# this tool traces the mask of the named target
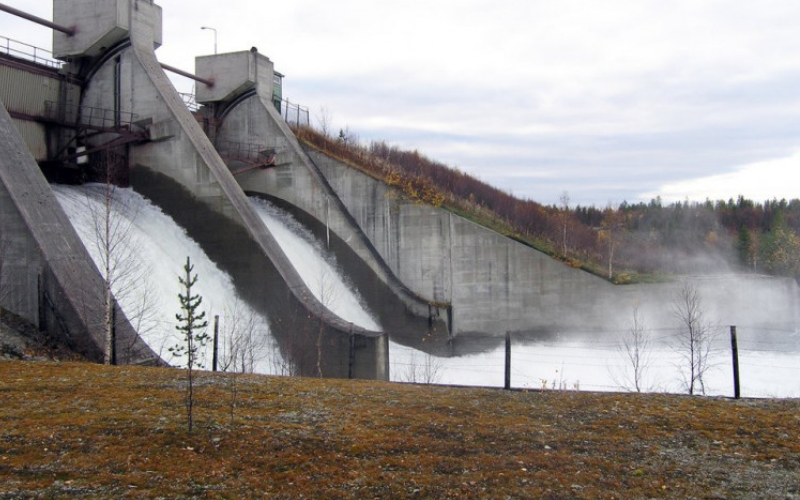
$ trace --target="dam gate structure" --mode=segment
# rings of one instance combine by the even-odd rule
[[[28,113],[20,111],[21,94],[2,96],[11,113],[4,121],[16,149],[3,152],[5,170],[13,172],[23,154],[26,174],[35,179],[41,192],[35,202],[59,220],[50,224],[71,238],[69,244],[40,244],[47,253],[40,260],[55,263],[79,253],[85,274],[100,278],[49,190],[42,171],[52,180],[76,182],[91,178],[91,165],[99,154],[127,167],[117,180],[148,196],[191,234],[220,266],[232,276],[245,299],[259,305],[274,324],[273,333],[288,336],[312,318],[326,351],[323,361],[295,360],[303,374],[388,379],[388,344],[385,332],[370,332],[342,320],[315,299],[255,211],[207,135],[169,81],[153,51],[161,44],[161,9],[150,0],[107,2],[96,0],[54,0],[53,25],[75,29],[54,31],[52,56],[66,64],[55,63],[45,76],[39,64],[22,63],[10,56],[2,67],[9,79],[47,76],[51,95],[34,97],[36,109]],[[34,233],[46,223],[25,218],[25,208],[13,197],[3,200],[9,211],[17,208],[23,216],[12,217],[21,231]],[[97,354],[101,341],[97,333],[74,333],[85,342],[85,351]],[[39,316],[36,306],[11,308],[34,320]],[[27,281],[40,262],[23,265]],[[82,282],[86,277],[58,276],[65,282]],[[12,196],[19,182],[8,179]],[[27,283],[28,296],[36,288]]]
[[[556,261],[538,251],[445,210],[414,203],[389,186],[328,155],[300,143],[275,104],[283,99],[282,76],[258,49],[197,57],[192,74],[159,62],[154,51],[162,44],[162,9],[151,0],[54,0],[53,58],[46,64],[0,53],[0,91],[7,115],[0,114],[4,136],[0,159],[2,227],[12,240],[17,305],[4,300],[4,306],[44,327],[63,332],[97,358],[102,339],[96,303],[75,299],[82,284],[101,279],[44,180],[82,183],[104,173],[92,169],[103,161],[116,165],[114,183],[133,187],[178,222],[233,279],[246,300],[270,318],[272,332],[281,343],[312,322],[324,338],[325,358],[320,371],[326,376],[389,379],[389,339],[437,354],[451,354],[453,345],[477,335],[501,338],[508,332],[527,334],[609,327],[608,318],[624,314],[634,303],[659,315],[675,284],[619,286]],[[315,298],[250,203],[253,197],[266,199],[290,212],[334,252],[345,273],[355,282],[384,330],[374,332],[348,323]],[[797,323],[799,295],[796,282],[752,276],[743,280],[706,278],[701,285],[712,298],[715,315],[731,323],[741,322],[743,311],[755,311],[763,321],[788,313]],[[189,109],[164,72],[176,71],[195,80],[197,109]],[[301,354],[296,361],[304,375],[320,374],[312,354]],[[155,355],[142,347],[125,362],[155,361]],[[136,340],[136,333],[128,326],[124,338]]]

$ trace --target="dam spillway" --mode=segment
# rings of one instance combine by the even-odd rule
[[[54,21],[81,27],[74,36],[54,35],[54,55],[67,63],[59,70],[6,60],[2,75],[18,93],[2,96],[13,117],[1,117],[9,140],[2,148],[4,220],[18,242],[15,255],[39,255],[38,261],[19,259],[22,305],[13,305],[28,318],[67,337],[85,340],[85,351],[98,355],[98,318],[83,313],[91,309],[69,301],[81,290],[70,284],[98,277],[80,253],[61,215],[52,206],[36,162],[49,172],[83,174],[78,149],[89,152],[87,164],[101,165],[105,151],[125,166],[125,180],[181,225],[232,280],[246,303],[279,326],[271,331],[279,343],[290,343],[298,330],[308,337],[322,329],[330,356],[324,375],[389,378],[389,337],[404,346],[442,355],[457,352],[460,343],[476,336],[488,337],[495,346],[506,332],[525,336],[544,332],[604,330],[637,302],[660,322],[674,285],[617,287],[450,212],[407,200],[395,189],[324,153],[302,146],[274,107],[276,74],[272,61],[256,50],[200,57],[196,61],[198,112],[190,112],[165,75],[154,51],[162,43],[160,8],[151,1],[122,0],[114,5],[94,0],[54,0]],[[326,243],[370,310],[375,324],[351,320],[333,312],[300,272],[248,196],[264,197],[287,209],[314,234],[327,233]],[[799,316],[797,283],[752,276],[703,278],[702,286],[719,321],[744,325]],[[244,170],[245,158],[228,154],[225,145],[251,143],[275,154],[271,163]],[[99,132],[89,110],[110,114],[116,126]],[[304,374],[320,374],[311,353],[307,353]],[[97,11],[92,23],[84,13]]]
[[[126,250],[111,255],[113,272],[112,288],[125,313],[136,325],[141,336],[156,353],[170,365],[183,366],[186,359],[173,356],[168,350],[183,341],[176,329],[175,313],[179,310],[177,278],[187,256],[191,259],[199,279],[197,289],[209,318],[219,315],[220,323],[222,359],[230,356],[230,347],[237,340],[238,328],[245,328],[253,340],[250,345],[253,363],[245,367],[237,364],[237,359],[227,360],[231,370],[243,370],[269,374],[289,374],[295,372],[270,333],[268,316],[252,308],[239,294],[230,276],[219,268],[198,244],[172,219],[148,200],[131,189],[114,188],[109,191],[104,183],[79,186],[53,185],[52,189],[97,266],[102,269],[108,255],[103,251],[104,229],[107,201],[111,210],[112,246]],[[361,302],[358,294],[341,274],[331,256],[326,256],[310,234],[289,215],[264,200],[252,199],[261,217],[265,220],[309,287],[335,314],[362,327],[376,330],[381,329]],[[206,345],[204,355],[206,368],[210,366],[210,346]]]

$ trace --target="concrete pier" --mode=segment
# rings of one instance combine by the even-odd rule
[[[205,106],[202,110],[207,133],[217,144],[254,143],[276,151],[276,166],[265,170],[253,169],[236,176],[236,180],[246,193],[271,199],[292,213],[320,236],[336,253],[338,261],[360,290],[369,290],[365,297],[369,307],[395,336],[415,337],[419,340],[432,336],[448,339],[449,303],[413,292],[403,284],[384,261],[323,174],[300,146],[294,135],[274,106],[273,89],[275,71],[272,62],[254,48],[247,52],[198,57],[196,63],[197,74],[216,83],[212,88],[200,87],[197,93],[197,101]],[[241,168],[240,162],[232,160],[227,162],[230,169],[235,172]]]
[[[91,360],[102,361],[105,342],[104,317],[104,284],[101,276],[54,196],[46,180],[4,107],[0,105],[0,189],[0,258],[2,262],[2,306],[54,335]],[[122,312],[117,307],[117,355],[119,363],[159,363],[157,356],[143,343]]]
[[[54,22],[79,28],[74,38],[54,33],[54,54],[73,61],[71,69],[86,76],[81,105],[113,110],[136,116],[136,125],[145,128],[149,141],[127,145],[124,153],[128,158],[131,185],[159,205],[189,231],[225,270],[249,285],[242,285],[253,306],[266,311],[273,331],[290,336],[294,330],[307,330],[314,324],[315,342],[330,346],[320,362],[309,361],[319,352],[285,352],[304,368],[303,375],[343,376],[388,379],[388,346],[383,332],[370,332],[354,326],[333,314],[313,296],[255,211],[213,145],[165,75],[154,51],[161,41],[161,10],[150,0],[125,0],[111,3],[94,0],[55,0]],[[89,146],[98,147],[109,138],[99,135],[88,140]],[[356,363],[351,367],[346,353],[353,344]],[[226,87],[221,78],[212,88],[217,93]],[[258,284],[247,278],[262,275],[266,279]],[[274,297],[276,287],[284,291],[281,301]],[[80,28],[86,22],[93,22],[85,31]],[[214,249],[224,245],[227,251],[218,252]]]

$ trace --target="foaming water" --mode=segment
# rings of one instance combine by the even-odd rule
[[[382,331],[381,327],[361,300],[357,290],[346,279],[338,268],[333,257],[320,246],[311,233],[289,214],[265,200],[251,196],[250,201],[312,293],[326,307],[341,318],[365,329],[375,331]]]
[[[185,366],[186,358],[170,354],[170,347],[183,345],[182,334],[176,330],[176,314],[180,312],[178,294],[183,292],[178,280],[188,255],[198,279],[194,290],[202,297],[201,310],[205,310],[210,333],[215,315],[220,315],[220,364],[223,368],[268,373],[282,373],[286,365],[281,358],[269,333],[267,318],[247,305],[239,296],[229,275],[218,268],[193,239],[172,219],[145,198],[128,188],[114,188],[111,205],[111,243],[115,248],[112,254],[112,289],[123,311],[148,345],[167,362],[175,366]],[[101,183],[81,186],[52,185],[52,189],[99,269],[104,269],[103,236],[105,232],[106,186]],[[208,344],[203,354],[206,368],[211,366],[210,348]]]

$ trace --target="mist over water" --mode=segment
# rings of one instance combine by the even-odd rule
[[[112,208],[121,228],[129,228],[126,246],[134,250],[129,283],[116,285],[115,292],[123,308],[149,345],[168,362],[178,365],[184,360],[171,357],[167,348],[182,341],[175,328],[179,288],[178,276],[188,254],[199,277],[198,288],[208,315],[220,314],[223,327],[244,313],[257,320],[252,324],[264,341],[255,371],[268,374],[284,373],[265,319],[240,301],[230,277],[219,269],[173,220],[131,189],[116,189]],[[614,311],[607,321],[615,326],[594,332],[563,332],[540,340],[512,337],[511,378],[513,387],[537,389],[621,391],[632,389],[630,365],[619,342],[627,330],[630,311]],[[800,331],[793,314],[783,318],[755,303],[750,311],[738,311],[754,321],[739,322],[738,337],[742,396],[748,397],[800,397]],[[371,313],[362,305],[359,294],[338,271],[335,260],[318,241],[291,216],[262,199],[252,198],[252,203],[312,292],[337,315],[370,330],[381,330]],[[456,339],[458,356],[438,357],[390,341],[390,368],[391,380],[503,387],[505,347],[497,338]],[[647,391],[684,393],[682,354],[676,345],[676,329],[660,320],[648,325],[651,339],[642,384]],[[52,187],[98,267],[102,267],[102,254],[95,243],[97,216],[104,214],[104,185]],[[706,395],[733,395],[730,342],[727,326],[719,326],[706,380]],[[709,315],[723,315],[726,294],[709,297]],[[782,292],[772,286],[759,291],[767,305],[778,299],[765,294]],[[772,324],[764,325],[763,317],[772,317]],[[140,314],[143,302],[149,314]]]
[[[592,332],[565,332],[538,341],[526,340],[512,334],[511,357],[511,387],[549,390],[634,391],[632,366],[622,342],[627,326],[621,323],[618,329]],[[737,328],[741,396],[746,397],[800,397],[800,330],[746,326]],[[470,344],[458,346],[460,355],[449,357],[435,357],[395,343],[390,344],[391,377],[394,381],[501,387],[505,384],[505,346],[493,340],[472,339]],[[686,353],[681,347],[677,328],[658,327],[646,330],[649,343],[643,353],[645,367],[642,373],[641,386],[645,392],[686,393]],[[732,357],[729,327],[716,326],[705,379],[705,395],[734,396]]]

